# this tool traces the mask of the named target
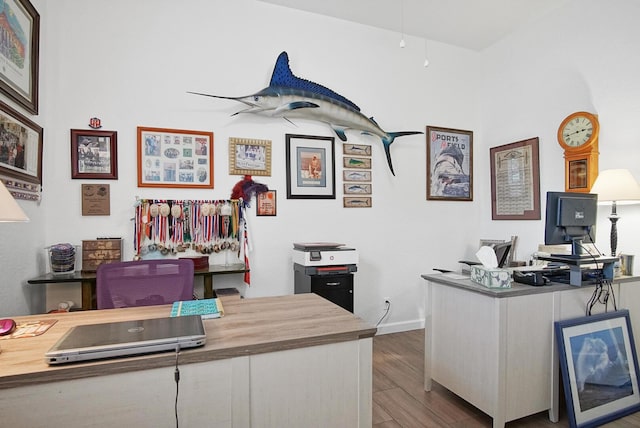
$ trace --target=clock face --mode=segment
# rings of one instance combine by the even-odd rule
[[[586,116],[576,116],[567,122],[561,130],[562,139],[566,145],[573,147],[580,147],[590,140],[594,132],[594,125],[591,119]]]

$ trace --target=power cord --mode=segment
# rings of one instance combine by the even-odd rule
[[[590,316],[593,308],[597,303],[603,304],[607,313],[608,309],[609,298],[612,298],[613,310],[616,311],[617,307],[612,281],[604,278],[604,274],[596,257],[583,245],[580,246],[591,256],[596,266],[596,270],[598,274],[596,278],[596,284],[594,290],[590,299],[588,300],[585,312],[586,316]],[[593,244],[597,252],[600,253],[599,249]],[[589,236],[593,242],[590,229]]]
[[[386,307],[383,315],[380,319],[376,324],[376,328],[379,325],[388,314],[389,313],[391,304],[389,300],[385,300]]]
[[[178,359],[180,351],[180,346],[176,346],[174,378],[176,385],[176,389],[174,406],[175,420],[176,428],[180,427],[179,426],[178,405],[179,388],[180,374],[178,363]]]

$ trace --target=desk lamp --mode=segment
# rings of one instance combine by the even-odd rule
[[[617,205],[640,203],[640,186],[629,171],[625,169],[613,169],[600,172],[590,192],[598,194],[598,203],[601,204],[611,202],[612,210],[609,218],[611,222],[610,244],[611,246],[611,256],[616,257],[617,241],[617,222],[619,218],[617,214]]]
[[[27,222],[29,219],[10,193],[0,180],[0,222]]]

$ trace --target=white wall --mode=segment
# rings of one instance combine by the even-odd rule
[[[597,114],[600,122],[599,169],[627,168],[640,180],[640,130],[636,125],[640,112],[640,58],[633,54],[640,46],[640,30],[634,22],[640,14],[640,3],[632,0],[618,0],[604,4],[596,0],[587,0],[568,4],[535,25],[528,26],[516,34],[486,50],[482,55],[481,121],[483,130],[483,141],[488,148],[537,136],[540,140],[540,179],[543,211],[546,191],[564,191],[564,164],[563,151],[557,141],[556,133],[561,121],[572,112],[585,110]],[[541,221],[491,221],[490,215],[482,216],[482,228],[495,235],[504,230],[522,237],[521,249],[531,252],[544,237],[544,210]],[[640,205],[618,207],[618,252],[636,254],[640,253]],[[596,243],[600,251],[609,254],[610,207],[600,207]],[[481,185],[488,191],[476,193],[480,204],[490,208],[489,187],[489,173],[477,176],[478,189]],[[489,165],[488,150],[476,151],[480,169]]]
[[[356,314],[374,323],[383,315],[382,297],[391,296],[392,311],[381,325],[386,332],[419,327],[423,316],[423,281],[419,276],[435,267],[458,269],[457,259],[472,257],[479,238],[507,238],[516,233],[522,238],[517,255],[525,260],[542,239],[543,221],[491,221],[488,148],[535,136],[541,137],[541,191],[562,189],[562,153],[554,138],[558,124],[568,113],[581,109],[598,112],[601,122],[601,169],[615,166],[637,137],[629,119],[636,112],[638,61],[631,52],[638,43],[638,32],[630,21],[637,8],[632,0],[607,3],[610,12],[598,10],[596,1],[581,2],[580,13],[586,18],[597,16],[601,25],[581,27],[571,4],[481,54],[429,41],[430,68],[423,68],[425,41],[408,36],[406,49],[398,49],[399,34],[253,1],[154,1],[40,0],[33,3],[42,15],[41,58],[41,114],[33,119],[45,128],[43,201],[39,204],[21,203],[33,221],[27,225],[12,225],[8,227],[12,246],[1,246],[0,263],[10,267],[0,290],[0,314],[9,315],[43,310],[42,303],[28,292],[27,279],[45,271],[40,248],[58,242],[77,242],[105,235],[125,238],[125,259],[133,256],[131,219],[135,198],[227,198],[240,176],[228,176],[228,137],[271,139],[273,148],[272,177],[255,177],[278,192],[278,217],[257,217],[250,208],[252,286],[241,290],[246,297],[293,293],[292,243],[300,241],[341,241],[360,250],[360,262],[356,276]],[[189,90],[234,96],[252,93],[267,86],[277,54],[288,50],[294,74],[326,85],[351,99],[386,130],[423,130],[428,125],[474,130],[474,200],[470,202],[425,201],[425,136],[402,137],[391,147],[396,176],[389,174],[380,142],[373,138],[350,133],[349,142],[373,145],[373,209],[344,209],[339,178],[336,200],[286,200],[284,137],[286,133],[331,136],[331,131],[324,125],[296,120],[296,125],[248,115],[229,117],[242,106],[233,102],[186,95]],[[215,187],[214,191],[136,188],[136,126],[207,130],[215,133]],[[70,179],[69,129],[86,129],[90,116],[101,117],[105,129],[118,131],[119,179],[111,184],[111,217],[81,217],[80,212],[80,184],[87,181]],[[628,231],[639,212],[627,207],[621,209],[619,250],[633,253],[636,230]],[[595,48],[595,58],[583,64],[574,50],[567,56],[563,46],[574,47],[576,34],[589,43],[578,51]],[[637,160],[628,156],[623,162],[638,176]],[[597,234],[602,247],[608,243],[606,223]],[[341,158],[341,141],[336,141],[337,161]],[[215,283],[226,286],[232,278],[225,278]],[[570,14],[575,25],[564,22]]]

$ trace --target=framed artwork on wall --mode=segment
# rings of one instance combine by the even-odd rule
[[[206,188],[213,189],[214,185],[213,154],[214,137],[212,132],[159,128],[138,127],[138,187],[198,188]]]
[[[636,351],[628,310],[611,312],[555,322],[556,337],[558,342],[559,357],[570,426],[583,428],[600,426],[608,422],[640,410],[639,372]]]
[[[24,181],[41,185],[42,179],[43,128],[38,125],[4,103],[0,102],[0,175],[11,177]]]
[[[328,137],[286,134],[286,162],[287,184],[287,199],[335,199],[335,167],[334,138]]]
[[[117,131],[93,130],[87,130],[71,129],[71,169],[72,179],[118,179],[117,156]]]
[[[538,137],[505,145],[491,148],[490,152],[492,215],[492,220],[537,220],[541,218],[540,207],[539,160]]]
[[[4,16],[12,18],[6,20],[3,29],[2,43],[0,43],[0,91],[19,104],[31,113],[38,114],[38,88],[40,16],[29,0],[3,0],[2,7]]]
[[[268,190],[267,192],[261,192],[256,194],[256,212],[257,216],[277,216],[277,194],[276,190]]]
[[[427,126],[427,138],[426,142],[427,160],[427,200],[473,201],[473,131]]]
[[[271,140],[263,140],[231,137],[229,140],[229,174],[236,175],[271,176]]]

